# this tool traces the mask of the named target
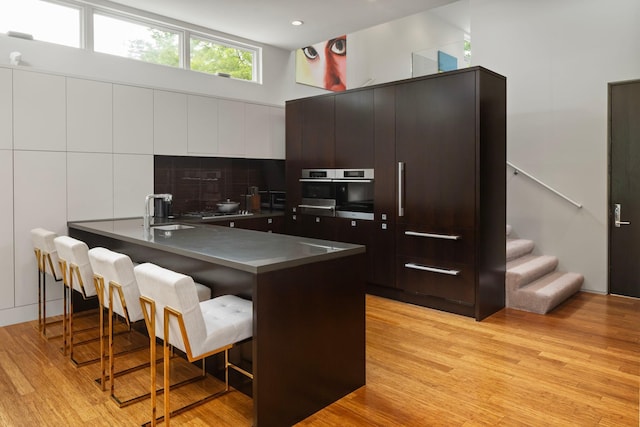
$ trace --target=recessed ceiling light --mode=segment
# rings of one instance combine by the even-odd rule
[[[301,20],[293,20],[291,23],[291,25],[296,26],[300,26],[304,24],[305,23]]]

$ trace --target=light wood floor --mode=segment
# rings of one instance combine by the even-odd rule
[[[580,293],[547,316],[506,309],[481,322],[458,316],[367,295],[367,385],[300,423],[302,426],[639,426],[640,301],[619,297]],[[0,426],[135,426],[149,419],[148,401],[120,409],[94,384],[100,368],[96,365],[76,368],[61,355],[59,341],[39,338],[33,322],[0,328]],[[172,425],[208,426],[212,425],[251,426],[251,400],[235,390],[222,398],[172,419]],[[194,395],[203,387],[199,385],[185,393]],[[336,357],[341,357],[340,348],[335,348]]]

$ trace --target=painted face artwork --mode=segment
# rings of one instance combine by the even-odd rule
[[[320,43],[299,49],[297,53],[296,78],[296,82],[324,88],[333,91],[342,91],[346,89],[346,36],[342,36]]]

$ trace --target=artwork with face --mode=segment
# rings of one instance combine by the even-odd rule
[[[345,35],[296,50],[296,82],[326,89],[333,91],[342,91],[346,89],[346,64],[347,44],[346,35]]]

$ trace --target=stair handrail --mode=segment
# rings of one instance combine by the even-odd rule
[[[516,176],[519,173],[521,173],[532,180],[555,194],[564,199],[578,208],[582,208],[583,206],[582,204],[577,202],[560,192],[548,185],[543,182],[529,173],[525,171],[521,168],[516,166],[512,163],[506,160],[507,165],[513,169]]]

